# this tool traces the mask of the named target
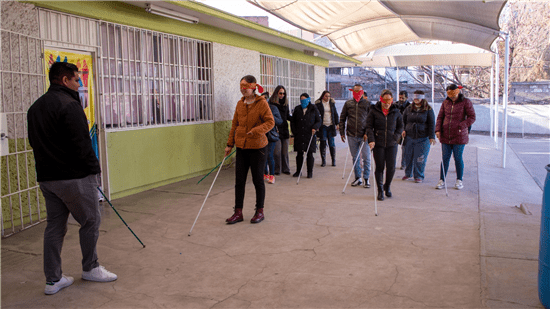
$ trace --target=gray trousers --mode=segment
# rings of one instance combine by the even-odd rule
[[[281,172],[286,173],[290,173],[289,160],[288,147],[289,149],[289,139],[281,139],[276,142],[274,153],[274,158],[275,162],[274,171],[276,174],[280,174]]]
[[[70,212],[81,227],[79,231],[81,252],[83,257],[82,262],[83,271],[89,271],[99,265],[97,256],[96,247],[99,234],[100,218],[99,204],[97,191],[98,183],[97,175],[90,175],[80,179],[49,181],[40,182],[40,188],[45,198],[47,214],[47,225],[44,234],[44,270],[47,282],[52,281],[57,281],[62,278],[61,253],[64,237],[67,231],[67,223]]]

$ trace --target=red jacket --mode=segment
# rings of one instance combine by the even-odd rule
[[[458,98],[454,103],[447,97],[443,102],[438,115],[435,129],[435,133],[440,132],[440,142],[446,144],[467,144],[469,140],[468,131],[468,127],[474,123],[476,118],[475,111],[470,100],[464,97],[463,94],[459,94]]]

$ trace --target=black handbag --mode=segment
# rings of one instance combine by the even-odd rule
[[[267,137],[269,142],[275,142],[279,140],[279,134],[277,130],[278,130],[276,126],[266,134]]]

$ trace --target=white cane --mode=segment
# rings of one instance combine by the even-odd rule
[[[188,236],[191,236],[191,233],[199,217],[202,210],[209,195],[218,176],[223,166],[224,162],[227,157],[228,156],[224,156],[224,157],[216,175],[208,192],[196,218],[189,232]]]
[[[371,161],[373,165],[371,176],[373,180],[372,182],[374,186],[374,198],[375,212],[375,216],[378,216],[377,207],[377,193],[378,195],[376,181],[374,175],[375,167],[375,163],[373,157],[373,151],[371,148]]]
[[[365,141],[363,140],[358,150],[356,159],[353,165],[347,180],[342,192],[342,194],[345,194],[345,190],[350,179],[351,175],[354,171],[355,165],[356,165],[361,154],[361,151],[364,145]]]
[[[309,149],[311,145],[312,140],[315,134],[313,133],[311,137],[306,151],[304,155],[304,157],[300,171],[299,175],[298,176],[297,183],[296,183],[298,186],[301,176],[301,172],[302,174],[303,167],[306,162],[307,157]]]
[[[345,162],[343,173],[342,178],[343,180],[345,176],[345,171],[347,163],[348,157],[348,156],[350,153],[349,147],[346,148],[348,148],[347,150]]]
[[[444,168],[443,159],[441,162],[442,172],[444,180],[444,185],[447,198],[448,197],[448,193],[447,189],[446,180],[445,170]]]

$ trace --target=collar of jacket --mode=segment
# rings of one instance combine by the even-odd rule
[[[318,104],[323,103],[322,100],[319,99],[315,101],[315,104]],[[329,104],[335,104],[334,98],[333,100],[332,98],[329,100]]]
[[[395,103],[392,103],[391,107],[390,105],[389,111],[390,113],[395,111],[399,109],[398,108]],[[382,106],[380,101],[378,101],[374,107],[377,110],[381,112],[382,112]]]
[[[63,85],[55,84],[51,84],[48,90],[49,91],[60,91],[68,93],[68,94],[76,100],[80,102],[79,94],[78,91],[75,91]]]
[[[245,98],[244,96],[240,98],[242,99],[239,101],[246,105],[249,105],[255,104],[262,100],[264,100],[266,99],[262,96],[255,94],[255,99],[253,103],[249,104],[248,104],[245,102]]]
[[[465,97],[464,96],[462,93],[459,93],[457,100],[454,102],[459,102],[463,101]],[[445,100],[447,100],[451,102],[453,101],[447,96]]]

